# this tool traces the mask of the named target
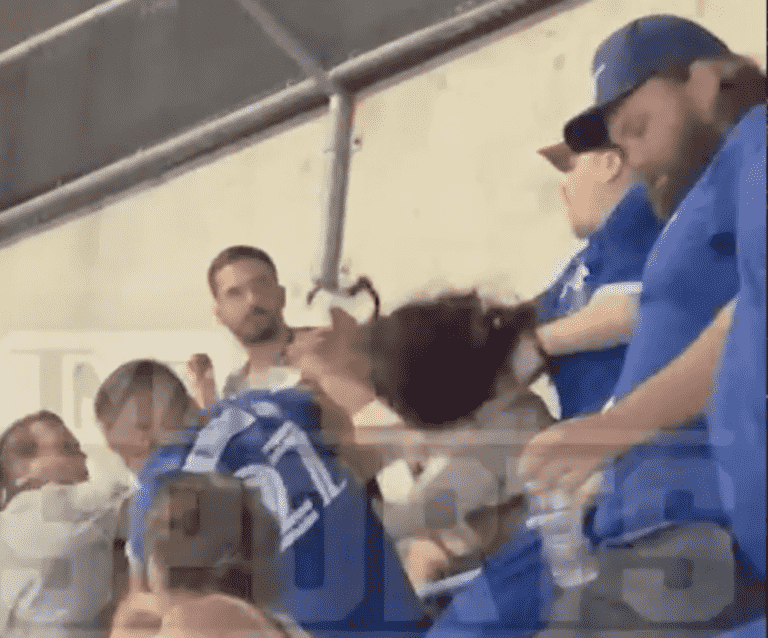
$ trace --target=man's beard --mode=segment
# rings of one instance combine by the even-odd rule
[[[240,331],[238,335],[241,341],[246,345],[256,345],[270,342],[275,340],[279,336],[281,325],[278,317],[271,315],[268,325],[260,329],[254,330],[250,330],[244,329]]]
[[[723,138],[719,131],[713,126],[702,122],[699,118],[691,117],[681,132],[676,150],[672,157],[664,163],[643,168],[638,171],[648,187],[648,196],[657,217],[662,220],[668,220],[710,163],[719,148]]]

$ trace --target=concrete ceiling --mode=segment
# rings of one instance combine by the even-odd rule
[[[53,189],[159,143],[193,127],[275,93],[307,78],[297,64],[250,18],[237,0],[134,0],[107,15],[0,67],[0,214]],[[468,10],[499,4],[499,0],[262,0],[262,5],[327,69]],[[2,0],[0,7],[0,52],[99,4],[94,0]],[[551,6],[562,4],[562,0],[522,0],[507,3],[501,26]],[[392,69],[374,73],[362,81],[363,85],[391,74]],[[461,44],[460,32],[433,49]],[[412,57],[397,64],[415,65],[423,59]],[[321,106],[325,97],[319,96],[305,108]]]

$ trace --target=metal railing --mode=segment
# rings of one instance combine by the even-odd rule
[[[256,0],[238,0],[244,9],[285,52],[296,61],[309,76],[306,80],[248,106],[193,128],[19,204],[0,213],[0,246],[16,241],[56,221],[62,221],[73,215],[81,215],[103,204],[108,198],[201,156],[328,104],[331,116],[328,149],[329,155],[323,205],[323,225],[315,285],[338,293],[338,272],[343,235],[355,93],[422,64],[433,58],[528,18],[542,19],[589,0],[494,0],[365,53],[326,71],[285,28]],[[0,53],[0,67],[29,54],[36,49],[136,1],[132,0],[111,0]]]

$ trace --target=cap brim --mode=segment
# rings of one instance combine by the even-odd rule
[[[569,172],[571,164],[571,159],[574,153],[565,141],[557,144],[548,146],[540,149],[536,152],[553,164],[560,172]]]
[[[610,140],[605,123],[606,106],[598,106],[588,110],[569,121],[564,128],[564,136],[566,144],[575,153],[582,153],[608,146]]]

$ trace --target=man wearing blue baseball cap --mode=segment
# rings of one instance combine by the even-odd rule
[[[663,14],[636,20],[614,33],[599,48],[592,65],[598,95],[595,105],[565,126],[566,141],[575,152],[600,147],[609,141],[618,144],[646,183],[657,214],[670,220],[651,252],[643,274],[639,322],[614,393],[616,405],[604,413],[560,424],[530,442],[520,472],[546,486],[575,490],[606,461],[619,457],[604,468],[604,493],[598,500],[592,523],[596,535],[620,545],[659,529],[708,521],[731,527],[737,543],[737,581],[746,587],[765,591],[765,350],[765,76],[751,62],[730,52],[720,40],[693,22]],[[741,614],[736,631],[745,634],[765,631],[764,597],[760,605]],[[714,382],[716,389],[707,427],[704,417]],[[727,346],[717,376],[719,356],[727,338]]]

